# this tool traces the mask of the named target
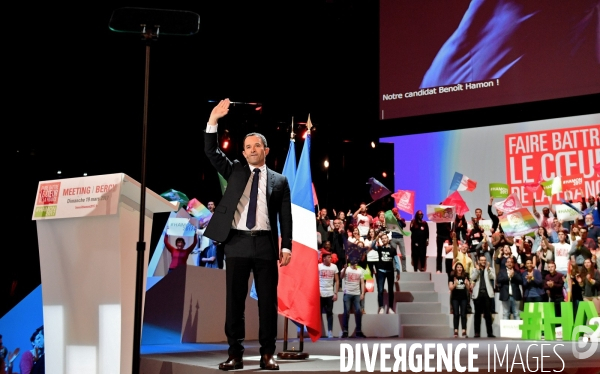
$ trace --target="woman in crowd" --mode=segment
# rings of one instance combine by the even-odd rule
[[[583,288],[577,280],[577,276],[581,279],[580,273],[580,269],[576,263],[575,259],[573,257],[570,261],[569,283],[570,292],[570,300],[566,300],[572,302],[573,308],[573,315],[576,316],[579,302],[583,301]]]
[[[169,273],[174,270],[178,267],[185,266],[188,258],[191,252],[193,251],[197,244],[198,238],[196,234],[194,234],[194,239],[192,244],[188,248],[184,249],[185,244],[186,244],[184,239],[180,237],[176,239],[175,243],[176,245],[174,246],[169,243],[169,236],[165,232],[164,238],[164,242],[165,246],[171,254],[172,258],[169,268]]]
[[[468,290],[470,286],[469,281],[469,277],[464,268],[461,262],[457,262],[453,271],[452,271],[448,277],[449,287],[451,294],[451,302],[453,313],[454,337],[458,337],[459,321],[459,317],[462,328],[462,336],[466,338],[466,319],[467,305],[469,301]]]
[[[454,231],[456,232],[457,236],[457,240],[462,241],[467,241],[468,237],[467,238],[468,225],[466,219],[463,214],[456,214],[454,225]]]
[[[519,254],[521,267],[521,272],[524,272],[526,269],[525,265],[527,260],[531,260],[535,268],[537,265],[537,257],[532,252],[532,248],[531,243],[527,240],[523,240],[521,239],[516,242],[517,249]]]
[[[33,333],[30,339],[33,348],[22,355],[20,363],[20,374],[30,374],[45,373],[44,340],[44,331],[42,326]]]
[[[416,271],[426,272],[426,253],[429,242],[429,228],[427,222],[423,220],[423,211],[417,210],[414,220],[411,220],[410,228],[411,234],[411,259],[415,273]]]
[[[549,241],[547,237],[543,237],[540,243],[540,247],[537,249],[536,254],[538,258],[540,264],[539,268],[541,272],[543,280],[545,277],[549,272],[548,267],[548,261],[554,261],[554,247]]]
[[[543,297],[544,293],[543,285],[544,281],[541,273],[535,266],[531,259],[527,259],[525,262],[525,270],[522,275],[523,289],[524,302],[539,302],[543,301]]]
[[[363,241],[360,235],[358,228],[353,228],[352,233],[352,235],[348,237],[348,242],[355,244],[357,244],[360,240],[361,242]]]
[[[373,221],[372,226],[373,230],[374,228],[377,234],[382,231],[386,231],[385,212],[380,210],[377,214],[377,219]]]
[[[367,266],[370,271],[374,279],[376,275],[376,266],[379,260],[379,256],[378,252],[374,249],[376,245],[378,245],[375,231],[372,227],[368,233],[367,237],[364,241],[367,252],[366,258],[367,262]]]
[[[580,274],[576,275],[576,280],[579,285],[582,289],[582,295],[584,301],[592,301],[596,307],[597,311],[599,308],[598,300],[598,296],[600,293],[600,272],[595,269],[590,258],[586,258],[584,261],[583,267],[581,270]]]
[[[395,314],[394,307],[395,296],[394,285],[394,273],[396,273],[396,281],[399,281],[400,267],[398,257],[396,254],[396,249],[393,249],[389,243],[389,238],[385,232],[380,232],[377,240],[373,242],[373,246],[377,252],[379,261],[377,265],[377,283],[379,314],[384,314],[383,294],[385,282],[387,281],[388,305],[387,314]],[[380,240],[381,245],[377,244]]]
[[[535,253],[540,249],[541,243],[544,237],[548,240],[549,240],[549,236],[547,231],[545,227],[541,226],[540,226],[536,232],[535,230],[535,237],[532,248],[532,252]]]

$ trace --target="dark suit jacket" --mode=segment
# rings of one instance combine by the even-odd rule
[[[229,236],[237,206],[250,177],[250,167],[246,164],[242,164],[238,160],[230,161],[218,146],[217,133],[205,133],[205,153],[214,167],[228,182],[225,194],[217,206],[204,234],[212,239],[226,244]],[[292,222],[290,188],[286,177],[267,168],[267,190],[266,195],[273,248],[277,251],[275,258],[279,258],[277,223],[278,221],[281,232],[281,248],[292,249]]]
[[[513,277],[509,279],[506,269],[502,269],[498,274],[497,281],[500,287],[500,293],[499,300],[503,301],[507,301],[509,298],[509,287],[512,287],[512,295],[515,300],[521,300],[522,296],[520,285],[522,285],[522,277],[520,272],[518,269],[514,269]]]

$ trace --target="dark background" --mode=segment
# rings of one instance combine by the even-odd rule
[[[369,145],[380,137],[533,120],[598,112],[599,95],[589,96],[384,121],[378,121],[378,6],[376,1],[293,0],[269,4],[250,1],[86,2],[75,5],[12,3],[4,10],[3,44],[4,68],[3,86],[4,140],[3,152],[8,166],[2,189],[8,203],[5,209],[5,239],[0,260],[0,317],[40,283],[38,250],[35,223],[30,219],[38,181],[123,172],[139,181],[140,175],[145,47],[139,36],[112,32],[107,28],[113,10],[124,7],[137,7],[187,10],[201,15],[200,33],[190,37],[161,36],[151,47],[147,165],[147,187],[159,194],[172,188],[205,202],[220,199],[219,179],[202,152],[202,132],[214,101],[227,97],[233,101],[262,103],[261,112],[251,105],[235,105],[220,123],[219,131],[228,130],[233,144],[227,152],[231,158],[241,157],[240,140],[251,130],[266,134],[271,151],[266,164],[280,172],[289,146],[289,127],[294,116],[295,132],[302,135],[309,112],[315,128],[312,137],[312,175],[321,207],[339,210],[355,210],[361,201],[370,201],[366,179],[374,177],[393,190],[393,148],[385,144]],[[388,197],[372,205],[372,215],[380,208],[391,208],[393,201]],[[296,148],[298,159],[304,142],[297,135]],[[166,217],[155,217],[160,230]],[[328,172],[322,165],[326,158],[331,163]]]

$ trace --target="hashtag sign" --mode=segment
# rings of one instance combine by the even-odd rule
[[[525,303],[524,310],[519,314],[523,322],[519,327],[522,332],[522,339],[527,340],[540,340],[541,336],[541,332],[543,328],[542,321],[542,314],[540,310],[535,305],[530,307],[529,303]]]

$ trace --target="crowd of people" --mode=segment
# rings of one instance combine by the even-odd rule
[[[364,310],[365,274],[374,277],[377,289],[379,313],[385,313],[384,294],[386,280],[388,294],[387,313],[394,313],[394,273],[396,282],[406,270],[406,250],[403,236],[410,232],[411,265],[416,273],[427,271],[426,254],[430,239],[437,242],[436,272],[441,274],[444,266],[448,277],[451,311],[453,317],[454,337],[466,336],[466,314],[474,313],[474,337],[480,337],[481,319],[483,315],[488,337],[494,337],[492,329],[493,316],[496,312],[495,294],[499,294],[503,319],[519,319],[524,302],[551,302],[555,304],[556,315],[561,316],[560,302],[572,300],[575,316],[579,301],[592,301],[600,312],[600,253],[596,253],[600,245],[600,217],[598,211],[600,196],[581,200],[582,210],[588,212],[575,221],[560,221],[551,205],[543,208],[541,214],[533,204],[533,212],[540,227],[534,232],[521,236],[513,236],[503,230],[499,220],[505,212],[494,208],[492,197],[489,202],[487,211],[493,225],[488,232],[478,225],[484,218],[482,209],[477,208],[469,223],[464,215],[457,215],[454,222],[435,223],[436,232],[430,234],[430,224],[423,219],[423,212],[419,210],[408,224],[395,207],[391,211],[398,225],[386,223],[385,212],[379,211],[374,218],[367,211],[367,205],[363,203],[355,213],[333,210],[334,218],[330,219],[327,209],[321,209],[316,216],[317,235],[320,249],[319,268],[322,307],[327,314],[328,336],[332,336],[332,305],[341,289],[344,294],[343,338],[348,336],[348,321],[350,313],[354,311],[357,329],[356,336],[362,338],[361,321]],[[352,257],[356,246],[361,255]]]
[[[16,359],[19,355],[20,349],[16,348],[12,353],[3,344],[3,338],[0,334],[0,374],[12,374],[13,372],[23,374],[41,374],[45,373],[44,329],[42,325],[34,331],[30,338],[30,341],[32,348],[24,352],[21,356],[19,364],[18,371],[15,371],[14,366]]]

